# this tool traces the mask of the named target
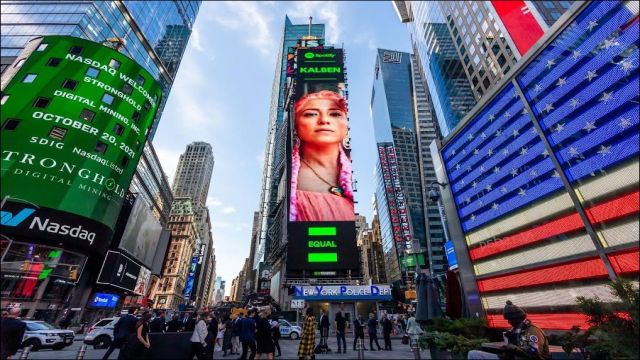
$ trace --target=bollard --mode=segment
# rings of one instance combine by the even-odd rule
[[[80,348],[76,357],[76,360],[80,360],[84,359],[85,353],[86,353],[87,345],[82,345]]]
[[[358,360],[364,360],[364,338],[360,337],[358,343]]]
[[[32,346],[31,345],[24,348],[23,349],[21,354],[19,358],[21,360],[29,359],[28,358],[29,354],[32,348]]]
[[[410,338],[411,344],[411,349],[414,355],[414,357],[416,360],[420,360],[421,359],[420,348],[418,342],[418,338],[413,336]],[[428,358],[430,359],[430,355]]]

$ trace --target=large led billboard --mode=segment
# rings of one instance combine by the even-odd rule
[[[154,260],[162,231],[162,226],[152,213],[145,200],[140,195],[136,199],[120,241],[119,248],[125,250],[137,260],[147,267],[152,268]]]
[[[1,145],[2,152],[1,163],[2,233],[34,239],[43,239],[102,254],[108,246],[121,205],[135,170],[160,100],[161,90],[153,76],[128,57],[109,47],[85,40],[66,36],[47,36],[33,39],[12,65],[4,72],[2,80]]]
[[[343,53],[342,49],[302,48],[297,50],[295,57],[296,67],[294,91],[287,111],[291,133],[289,171],[290,178],[287,270],[289,274],[295,277],[294,273],[310,276],[319,275],[337,275],[359,269],[358,255],[356,243],[354,201],[349,142],[347,101],[344,80],[344,70]]]

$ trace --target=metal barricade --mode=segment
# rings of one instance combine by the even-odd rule
[[[76,360],[80,360],[84,359],[85,353],[86,353],[87,345],[82,345],[79,350],[76,357]]]
[[[32,346],[31,345],[24,348],[23,349],[21,354],[20,355],[19,359],[22,360],[28,359],[28,357],[32,348]]]

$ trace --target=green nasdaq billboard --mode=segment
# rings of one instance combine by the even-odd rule
[[[120,209],[138,162],[161,97],[160,86],[147,71],[131,59],[112,48],[94,42],[67,36],[46,36],[32,40],[3,76],[1,123],[1,170],[2,232],[37,239],[47,239],[92,251],[103,252],[108,247]],[[7,74],[14,74],[7,83]]]

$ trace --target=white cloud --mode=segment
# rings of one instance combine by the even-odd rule
[[[325,36],[329,44],[338,45],[342,30],[338,24],[340,24],[339,17],[340,4],[333,1],[298,1],[293,3],[293,6],[286,11],[293,23],[300,24],[308,23],[309,16],[313,17],[313,23],[325,23]]]
[[[190,44],[194,49],[200,52],[205,52],[204,46],[203,45],[201,39],[200,31],[198,26],[194,26],[192,33],[191,32]]]
[[[236,209],[232,207],[226,207],[221,211],[225,214],[230,214],[236,212]]]
[[[245,1],[247,2],[226,1],[222,3],[217,3],[213,12],[213,20],[228,29],[244,31],[246,33],[245,38],[246,43],[255,48],[264,56],[272,57],[275,46],[275,40],[269,28],[273,18],[267,11],[269,7],[273,7],[273,4],[267,3]]]
[[[159,143],[154,142],[155,150],[163,169],[168,178],[170,183],[173,181],[173,180],[181,152],[158,144]]]
[[[218,198],[209,196],[207,199],[206,205],[210,207],[215,208],[222,206],[222,203]]]

